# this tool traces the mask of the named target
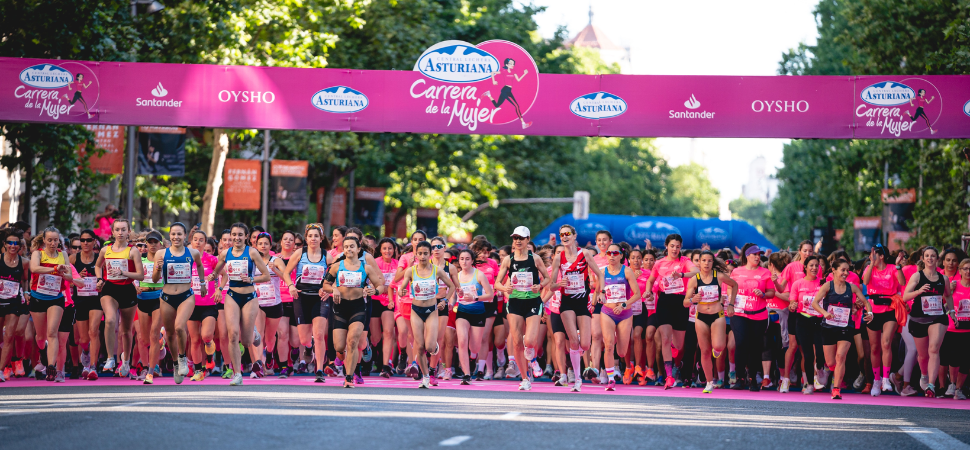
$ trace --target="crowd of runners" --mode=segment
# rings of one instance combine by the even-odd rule
[[[33,236],[24,224],[1,229],[3,259],[0,269],[0,318],[3,326],[0,381],[27,376],[54,382],[93,382],[104,376],[123,377],[148,385],[170,374],[178,384],[218,376],[237,386],[246,378],[309,376],[352,388],[372,377],[412,377],[423,389],[454,378],[461,385],[504,379],[520,380],[518,390],[531,390],[533,383],[545,381],[572,393],[595,384],[610,392],[629,385],[700,389],[706,395],[721,389],[825,392],[839,400],[843,390],[876,396],[886,394],[964,399],[970,365],[970,259],[958,248],[921,247],[911,253],[874,246],[866,258],[854,262],[844,250],[822,256],[810,240],[789,251],[768,252],[751,243],[735,249],[682,249],[682,237],[673,233],[661,244],[615,242],[608,231],[598,231],[594,245],[579,247],[575,228],[567,224],[542,244],[522,225],[494,243],[479,235],[469,244],[451,245],[445,238],[415,231],[406,242],[366,235],[358,228],[336,227],[328,234],[319,223],[278,234],[237,222],[215,236],[174,222],[166,234],[152,229],[135,232],[125,219],[114,220],[106,240],[90,229],[66,236],[50,227]]]

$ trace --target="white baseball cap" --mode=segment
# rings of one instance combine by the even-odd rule
[[[513,232],[510,236],[516,236],[529,237],[531,236],[530,231],[527,227],[523,226],[519,226],[515,228]]]

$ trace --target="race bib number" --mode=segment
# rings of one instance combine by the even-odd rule
[[[261,283],[255,285],[259,302],[271,302],[275,300],[276,294],[275,289],[272,282],[267,282]]]
[[[613,284],[605,286],[605,291],[606,303],[620,303],[626,301],[626,286],[619,284]]]
[[[561,292],[555,291],[549,300],[547,307],[551,312],[556,313],[560,313],[561,299]]]
[[[689,322],[696,322],[697,310],[697,305],[693,304],[692,303],[689,309]]]
[[[383,273],[384,279],[384,285],[386,286],[390,286],[392,282],[395,275],[395,272],[390,272],[388,273]]]
[[[146,278],[142,281],[152,282],[152,280],[154,269],[154,262],[144,262],[143,265],[144,277]]]
[[[643,310],[643,303],[639,301],[637,302],[636,302],[632,305],[631,309],[634,315],[638,315],[642,314]]]
[[[512,281],[514,291],[525,292],[531,292],[533,284],[533,276],[531,272],[513,272],[510,274]]]
[[[740,294],[736,296],[735,305],[735,310],[741,312],[745,311],[750,304],[755,300],[753,297],[745,295],[740,295]]]
[[[84,288],[78,288],[78,296],[98,296],[97,285],[97,281],[98,281],[96,277],[84,277]]]
[[[828,309],[829,313],[833,314],[833,318],[825,320],[826,324],[841,328],[847,327],[851,311],[852,308],[830,305]]]
[[[192,278],[192,289],[196,292],[201,292],[201,280],[199,276],[197,275],[193,275]]]
[[[62,277],[57,275],[45,274],[40,274],[37,281],[36,291],[39,293],[50,296],[56,296],[60,294],[61,290]]]
[[[300,278],[301,283],[310,284],[322,284],[325,272],[324,266],[316,265],[305,265]]]
[[[191,263],[185,262],[181,263],[171,263],[167,264],[167,283],[174,284],[186,284],[191,282]]]
[[[928,315],[943,315],[943,296],[925,296],[921,298],[923,312]]]
[[[566,274],[566,278],[567,284],[564,290],[566,295],[580,295],[585,293],[585,283],[583,275],[578,273],[570,273]]]
[[[718,286],[699,286],[698,290],[701,295],[701,299],[700,302],[705,303],[716,303],[719,299],[719,290]]]
[[[970,299],[963,299],[958,302],[955,302],[956,315],[959,320],[963,321],[970,320]]]
[[[464,285],[458,292],[458,300],[463,303],[471,303],[476,301],[477,295],[477,288],[472,285]]]
[[[436,295],[437,285],[436,280],[419,280],[412,282],[412,285],[414,300],[421,301],[427,301],[435,299]]]
[[[667,277],[663,279],[664,293],[669,294],[676,294],[684,292],[684,285],[683,278],[677,278]]]
[[[647,309],[650,310],[656,310],[656,296],[652,295],[652,292],[651,295],[649,299],[644,302]]]
[[[241,281],[242,277],[247,274],[248,268],[248,260],[231,260],[227,265],[227,273],[229,280],[234,281]]]
[[[802,301],[803,311],[811,316],[820,318],[821,314],[811,306],[814,300],[814,295],[802,295]]]
[[[20,283],[8,280],[2,280],[2,288],[0,288],[0,298],[7,299],[11,299],[15,297],[19,294],[20,287]]]
[[[107,259],[106,261],[108,272],[106,276],[107,279],[117,281],[124,280],[127,278],[123,275],[111,275],[112,269],[115,269],[119,271],[125,271],[128,267],[128,259]]]
[[[353,271],[340,271],[338,274],[338,282],[341,287],[356,288],[361,287],[362,280],[362,276],[361,272]]]

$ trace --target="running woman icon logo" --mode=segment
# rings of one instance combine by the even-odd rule
[[[37,64],[23,69],[17,77],[21,84],[14,89],[15,98],[24,99],[24,109],[39,109],[38,115],[45,115],[57,121],[61,116],[78,117],[93,119],[96,112],[95,107],[100,96],[97,76],[87,65],[77,62],[58,62],[58,64],[48,63]]]
[[[880,135],[888,133],[898,138],[905,133],[917,134],[928,131],[930,136],[939,130],[933,127],[942,115],[942,97],[936,87],[927,80],[919,78],[907,78],[898,81],[887,80],[869,85],[860,91],[860,98],[864,103],[858,105],[855,111],[856,117],[864,121],[864,128],[878,129]]]

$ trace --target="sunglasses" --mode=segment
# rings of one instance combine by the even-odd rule
[[[432,246],[432,249],[437,250],[444,249],[445,247],[446,246],[441,244],[437,244]]]
[[[78,240],[82,243],[88,243],[93,242],[96,240],[93,238],[79,238]]]
[[[145,243],[138,243],[134,245],[137,245],[135,246],[140,248],[143,247],[147,247],[147,244]]]
[[[79,246],[72,246],[71,248],[76,251],[82,250],[81,249],[81,247]]]
[[[20,242],[18,241],[6,241],[6,244],[12,246],[20,246]]]
[[[605,253],[609,256],[617,256],[622,254],[622,252],[620,251],[608,251]]]
[[[512,236],[512,239],[517,241],[518,240],[524,240],[528,239],[528,237],[518,236],[519,235],[516,235]]]
[[[560,232],[560,237],[569,237],[574,235],[574,233],[570,231],[566,231],[564,232]]]

